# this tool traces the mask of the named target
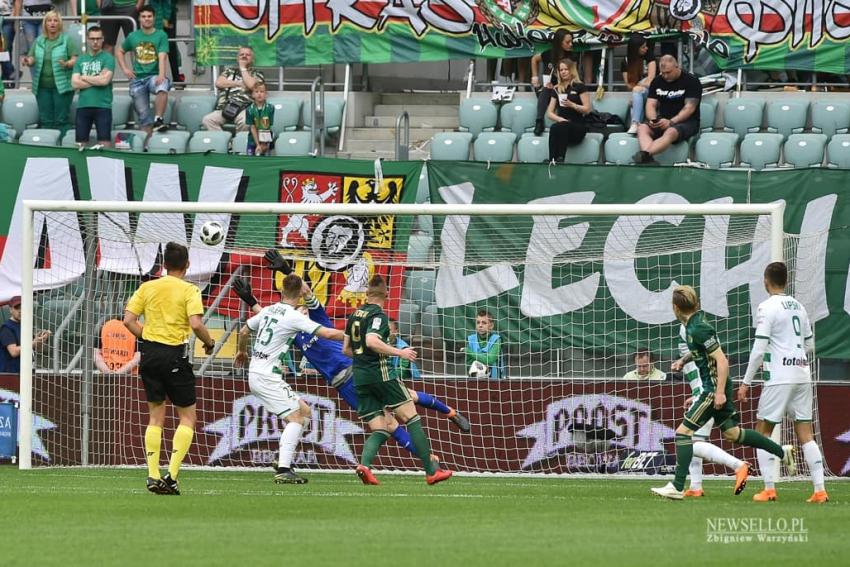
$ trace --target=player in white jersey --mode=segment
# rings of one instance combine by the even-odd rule
[[[808,356],[814,351],[814,339],[806,309],[793,297],[785,294],[788,274],[784,262],[773,262],[766,267],[764,274],[764,286],[771,296],[759,305],[754,343],[743,382],[738,391],[738,400],[745,401],[751,384],[759,367],[763,365],[764,384],[759,401],[756,430],[768,437],[787,414],[793,418],[796,437],[800,443],[813,481],[814,495],[806,501],[813,503],[825,503],[829,499],[825,490],[822,454],[814,438],[812,424],[812,383]],[[772,455],[757,449],[757,457],[766,488],[752,498],[756,501],[776,501],[775,480],[775,465]]]
[[[714,419],[710,418],[701,428],[694,433],[693,456],[689,468],[690,486],[684,493],[684,497],[704,497],[702,486],[703,460],[723,465],[736,473],[735,495],[739,494],[746,486],[750,465],[740,460],[708,441],[712,429],[714,425]],[[682,371],[691,388],[691,396],[686,402],[686,408],[696,403],[702,392],[702,380],[696,365],[690,360],[691,356],[687,346],[685,325],[680,325],[680,341],[678,346],[681,358],[672,363],[671,370],[675,372]]]
[[[262,308],[246,322],[239,335],[238,350],[235,361],[237,367],[243,366],[248,358],[247,345],[252,331],[256,333],[250,364],[248,370],[250,391],[262,401],[266,409],[284,419],[287,423],[281,435],[278,464],[274,482],[281,484],[302,484],[308,481],[291,470],[291,462],[305,423],[311,414],[310,408],[295,394],[284,380],[281,365],[281,358],[288,350],[290,341],[300,332],[316,335],[323,338],[342,341],[344,336],[342,331],[325,327],[311,320],[297,310],[302,291],[302,279],[291,273],[283,282],[281,302]],[[255,298],[250,308],[256,305]]]

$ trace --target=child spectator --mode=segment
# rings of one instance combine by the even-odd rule
[[[421,378],[421,373],[415,362],[411,361],[395,356],[389,358],[390,366],[399,378],[403,380]],[[410,344],[400,337],[398,322],[394,319],[389,319],[389,329],[390,333],[389,340],[389,344],[395,348],[402,349],[410,347]]]
[[[254,102],[249,106],[246,112],[246,122],[250,127],[247,148],[247,155],[268,155],[273,146],[271,128],[274,121],[274,105],[266,104],[267,92],[265,83],[258,82],[252,91],[252,98]]]
[[[499,334],[493,331],[494,325],[494,320],[492,316],[487,310],[480,309],[476,317],[476,332],[470,335],[467,340],[466,355],[466,364],[471,366],[476,362],[486,367],[486,375],[490,378],[495,379],[506,378],[506,373],[501,348],[501,339]]]

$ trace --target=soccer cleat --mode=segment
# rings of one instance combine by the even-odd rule
[[[683,492],[683,497],[688,498],[700,498],[705,496],[703,489],[690,489]]]
[[[156,479],[152,477],[148,477],[146,482],[147,490],[154,494],[168,494],[168,489],[164,484],[161,479]]]
[[[775,489],[765,489],[758,493],[753,496],[753,501],[758,502],[777,501],[777,495]]]
[[[280,470],[275,474],[274,479],[275,484],[306,484],[309,480],[298,475],[290,469],[288,470]]]
[[[784,454],[782,459],[782,463],[786,466],[788,476],[792,476],[796,475],[797,471],[796,459],[795,458],[796,448],[792,445],[783,445],[782,447]]]
[[[178,480],[172,479],[171,474],[167,474],[161,479],[164,489],[160,494],[169,495],[180,495],[179,486]]]
[[[818,491],[813,494],[807,501],[809,503],[825,503],[829,501],[828,493],[824,490],[825,491]]]
[[[734,495],[739,495],[746,487],[749,474],[750,465],[745,462],[735,471],[736,481],[734,491]]]
[[[364,465],[361,464],[356,467],[356,473],[362,482],[367,485],[378,485],[380,484],[370,469]]]
[[[451,478],[452,474],[453,474],[451,470],[443,469],[439,468],[441,469],[437,469],[433,475],[426,475],[426,481],[428,485],[433,485],[448,479]]]
[[[453,408],[448,415],[449,420],[461,431],[467,433],[470,431],[471,427],[469,420],[464,416],[460,414]]]
[[[675,488],[672,482],[668,482],[665,486],[658,488],[651,488],[651,491],[655,494],[665,498],[677,500],[682,500],[684,496],[683,492]]]

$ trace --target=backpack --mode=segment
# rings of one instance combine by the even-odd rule
[[[584,119],[589,132],[593,132],[606,134],[612,129],[608,126],[625,128],[625,125],[622,119],[617,115],[606,112],[592,111],[585,116]]]

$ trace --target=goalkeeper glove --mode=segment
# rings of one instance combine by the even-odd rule
[[[257,299],[254,297],[250,283],[243,278],[237,276],[233,282],[233,291],[238,296],[251,308],[257,304]]]
[[[287,260],[284,259],[276,249],[270,249],[265,253],[264,257],[268,264],[267,268],[273,271],[280,271],[285,276],[289,275],[292,271],[291,263]]]

